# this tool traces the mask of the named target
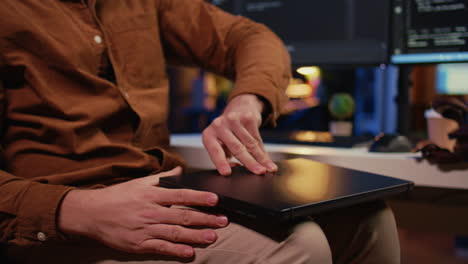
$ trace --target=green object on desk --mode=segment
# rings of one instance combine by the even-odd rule
[[[331,98],[328,105],[329,109],[330,112],[333,117],[339,120],[342,120],[350,117],[354,114],[355,104],[353,99],[350,94],[344,93],[335,93]]]

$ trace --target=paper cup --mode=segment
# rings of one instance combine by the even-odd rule
[[[353,126],[352,122],[344,121],[332,121],[329,123],[330,129],[330,133],[335,136],[351,136],[352,134]]]
[[[425,112],[425,116],[427,123],[428,133],[428,137],[430,141],[431,141],[440,147],[445,148],[451,151],[455,148],[456,140],[449,139],[448,135],[458,129],[459,127],[457,122],[453,120],[445,118],[433,109],[430,109]]]

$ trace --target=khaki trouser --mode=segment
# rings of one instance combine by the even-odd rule
[[[280,263],[293,264],[306,263],[317,264],[328,263],[391,264],[400,263],[400,256],[399,245],[395,221],[391,210],[382,202],[374,202],[348,208],[336,210],[307,220],[291,224],[257,223],[244,220],[236,220],[230,223],[226,228],[218,229],[218,240],[213,244],[207,247],[196,247],[194,259],[178,259],[154,255],[140,255],[123,253],[109,248],[94,241],[83,239],[52,245],[48,244],[28,249],[9,247],[8,253],[13,263],[93,263],[105,264],[126,263],[164,264],[169,263],[218,263],[222,264],[255,263],[264,263],[273,264]]]

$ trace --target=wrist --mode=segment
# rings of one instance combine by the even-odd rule
[[[94,190],[72,190],[65,196],[60,206],[58,214],[58,228],[63,234],[68,235],[80,235],[89,236],[90,232],[89,229],[90,225],[88,223],[90,216],[87,212],[87,208],[89,205],[88,200],[93,191]]]
[[[265,104],[264,99],[254,94],[241,94],[239,95],[238,95],[233,98],[232,99],[230,103],[237,105],[246,106],[250,106],[257,110],[259,114],[263,113],[265,106]]]

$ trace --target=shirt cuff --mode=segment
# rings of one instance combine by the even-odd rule
[[[24,245],[56,240],[62,240],[66,238],[59,232],[57,220],[58,218],[58,210],[62,201],[66,194],[74,188],[67,186],[43,184],[34,182],[32,182],[25,193],[17,215],[17,230],[14,243],[20,245]]]

